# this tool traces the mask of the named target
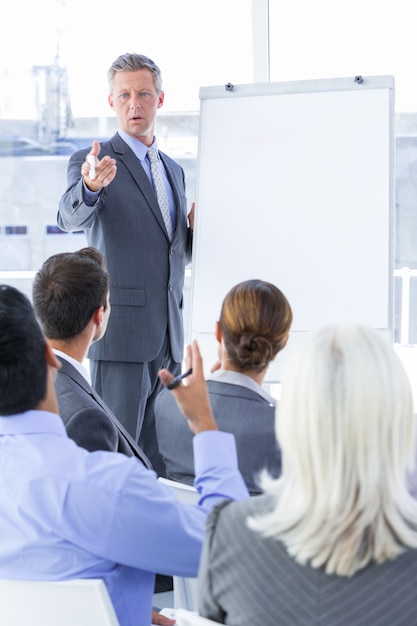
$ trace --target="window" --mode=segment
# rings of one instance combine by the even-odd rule
[[[47,230],[55,224],[59,199],[66,186],[66,169],[69,155],[79,147],[90,146],[92,139],[110,137],[117,130],[115,118],[107,103],[106,70],[118,55],[130,50],[146,53],[161,67],[166,98],[158,118],[157,131],[159,144],[184,167],[190,204],[195,191],[200,86],[247,83],[259,80],[284,81],[362,75],[393,74],[396,82],[396,209],[395,248],[397,273],[405,267],[417,270],[417,144],[417,93],[411,63],[415,60],[412,0],[353,0],[343,3],[326,0],[294,0],[287,2],[276,0],[156,0],[152,2],[125,0],[122,11],[103,11],[101,2],[78,0],[24,0],[8,7],[8,19],[2,22],[0,42],[0,76],[2,83],[0,103],[0,235],[2,246],[0,265],[2,280],[7,280],[15,270],[34,272],[51,252],[83,246],[83,235],[62,236]],[[409,331],[406,335],[400,333],[401,317],[407,312],[401,304],[403,277],[397,278],[396,341],[402,336],[412,343],[417,343],[417,316],[412,316]],[[8,234],[6,228],[22,227],[28,229],[24,235]]]

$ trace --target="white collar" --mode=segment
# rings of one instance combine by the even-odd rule
[[[90,385],[92,384],[90,373],[86,366],[66,353],[61,351],[57,349],[53,349],[53,352],[58,356],[64,359],[74,366],[77,370]]]
[[[211,380],[245,387],[252,390],[264,399],[272,406],[276,407],[276,399],[272,396],[260,385],[252,378],[243,373],[230,370],[220,369],[207,377],[207,380]]]

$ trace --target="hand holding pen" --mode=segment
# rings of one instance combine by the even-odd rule
[[[202,360],[199,348],[197,342],[194,340],[191,346],[187,346],[186,356],[187,370],[179,376],[175,377],[166,369],[160,370],[159,377],[164,386],[171,390],[180,409],[187,419],[190,428],[194,434],[207,430],[218,430],[212,411],[208,393],[207,385],[204,377]],[[186,378],[186,385],[182,382]]]
[[[174,378],[166,385],[167,389],[171,390],[174,389],[181,384],[182,380],[192,374],[192,368],[189,368],[183,373]]]

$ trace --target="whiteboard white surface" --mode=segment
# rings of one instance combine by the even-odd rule
[[[392,320],[393,116],[393,77],[371,77],[358,84],[352,79],[238,86],[229,92],[223,87],[205,88],[200,91],[201,101],[194,244],[193,254],[189,338],[198,338],[208,368],[217,357],[213,332],[224,295],[236,282],[257,277],[275,283],[286,295],[292,306],[294,317],[289,346],[296,344],[303,335],[326,323],[362,322],[376,328],[390,329]],[[286,347],[270,368],[269,379],[278,381]]]

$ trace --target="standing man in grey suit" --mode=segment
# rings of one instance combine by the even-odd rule
[[[95,140],[91,148],[76,152],[70,159],[68,169],[68,186],[60,201],[57,224],[66,231],[84,230],[89,244],[100,250],[105,257],[110,277],[112,315],[105,337],[90,348],[89,357],[94,387],[146,452],[158,474],[165,475],[164,464],[157,445],[154,418],[154,401],[161,388],[156,372],[165,367],[175,374],[180,373],[184,341],[182,312],[185,265],[191,260],[192,233],[194,214],[193,205],[187,219],[184,172],[181,167],[166,155],[159,152],[154,132],[157,111],[164,103],[160,70],[151,59],[139,54],[124,54],[115,60],[108,72],[109,90],[108,102],[119,120],[119,130],[111,139],[100,144]],[[165,222],[156,193],[156,188],[165,188],[170,215]],[[163,183],[154,180],[148,153],[149,147],[155,150]]]

